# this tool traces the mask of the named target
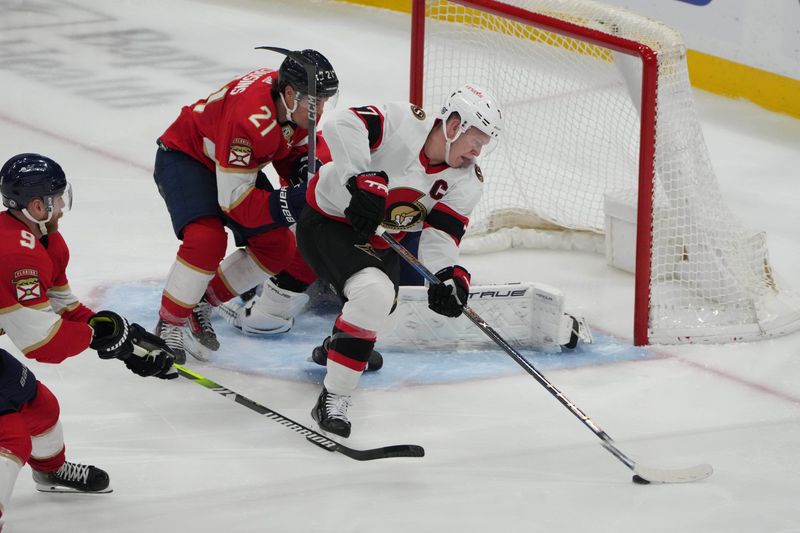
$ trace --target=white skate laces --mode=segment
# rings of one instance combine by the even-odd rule
[[[344,421],[348,421],[347,416],[347,411],[351,404],[351,396],[345,395],[338,395],[327,391],[326,398],[326,405],[325,403],[326,412],[329,418],[339,419]]]

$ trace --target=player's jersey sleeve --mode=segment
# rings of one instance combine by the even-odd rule
[[[382,141],[384,135],[385,111],[377,106],[365,106],[356,108],[351,108],[338,112],[328,121],[323,130],[324,135],[329,148],[333,165],[329,170],[331,176],[335,176],[339,184],[345,184],[351,176],[364,172],[382,170],[371,168],[371,152],[378,147],[378,140]]]
[[[10,338],[13,343],[29,358],[48,363],[58,363],[85,350],[91,341],[92,331],[88,323],[65,320],[52,311],[51,302],[42,287],[48,284],[39,277],[50,274],[49,265],[43,265],[41,257],[23,251],[3,254],[0,270],[0,327]]]
[[[270,157],[278,150],[279,142],[275,135],[280,135],[280,129],[271,110],[265,105],[262,109],[250,105],[250,100],[233,103],[226,120],[219,126],[225,130],[218,135],[214,150],[218,195],[218,202],[222,210],[235,221],[247,227],[256,227],[272,223],[267,203],[270,192],[256,187],[257,172],[270,161]]]
[[[69,250],[60,232],[49,234],[47,250],[53,265],[53,285],[47,289],[46,294],[50,302],[53,311],[57,313],[67,320],[85,322],[95,313],[80,302],[72,292],[65,272],[69,261]]]
[[[469,222],[469,216],[479,201],[482,193],[482,179],[479,166],[473,165],[464,170],[468,175],[464,176],[457,182],[457,186],[448,191],[442,199],[434,205],[424,222],[420,239],[419,258],[433,273],[441,269],[459,263],[459,246]]]
[[[345,186],[350,177],[363,172],[385,170],[381,168],[375,168],[372,159],[372,152],[382,145],[390,134],[390,129],[386,117],[386,108],[381,106],[363,106],[339,110],[333,113],[323,127],[323,134],[330,153],[331,162],[322,166],[317,176],[310,182],[307,197],[309,204],[318,211],[338,220],[345,221],[344,212],[349,203],[351,196]]]

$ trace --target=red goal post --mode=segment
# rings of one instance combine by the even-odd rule
[[[454,88],[469,81],[480,84],[498,96],[504,108],[506,125],[500,147],[482,163],[487,180],[481,203],[474,214],[469,235],[476,238],[490,237],[517,228],[603,236],[607,217],[602,206],[616,195],[629,198],[636,213],[634,343],[729,342],[782,334],[800,328],[800,303],[793,293],[778,289],[769,264],[764,234],[751,232],[739,224],[722,200],[696,116],[685,58],[685,48],[679,34],[659,22],[590,0],[412,0],[410,98],[416,105],[436,106]],[[511,190],[510,180],[524,174],[530,190]],[[532,126],[521,125],[521,115],[530,119]],[[636,59],[632,70],[626,57]]]

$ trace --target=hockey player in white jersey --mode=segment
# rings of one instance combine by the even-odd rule
[[[443,282],[428,289],[428,306],[435,312],[448,317],[459,317],[469,292],[470,274],[459,263],[459,243],[465,232],[469,216],[481,196],[483,177],[475,161],[480,154],[491,150],[498,141],[502,125],[502,115],[495,98],[477,85],[467,84],[452,93],[434,118],[415,105],[400,103],[344,109],[332,115],[322,130],[333,157],[308,184],[307,205],[297,225],[298,248],[310,266],[322,280],[331,284],[345,302],[335,322],[328,349],[325,383],[312,414],[322,429],[348,438],[352,428],[347,415],[350,399],[378,336],[395,304],[399,257],[373,234],[380,224],[399,240],[408,232],[421,232],[419,257]]]

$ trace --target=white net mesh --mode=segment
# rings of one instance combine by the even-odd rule
[[[426,1],[423,97],[427,108],[438,105],[454,88],[471,81],[495,93],[504,110],[504,130],[500,146],[481,164],[486,178],[484,196],[472,216],[468,237],[480,243],[503,228],[531,228],[601,235],[604,231],[603,195],[620,192],[635,196],[639,186],[641,59],[483,11],[448,1]],[[768,262],[765,237],[745,229],[723,202],[696,117],[681,36],[661,23],[589,0],[509,0],[503,3],[645,45],[657,53],[658,65],[654,159],[652,247],[648,336],[651,342],[730,341],[784,333],[800,327],[800,304],[793,294],[777,291]]]

